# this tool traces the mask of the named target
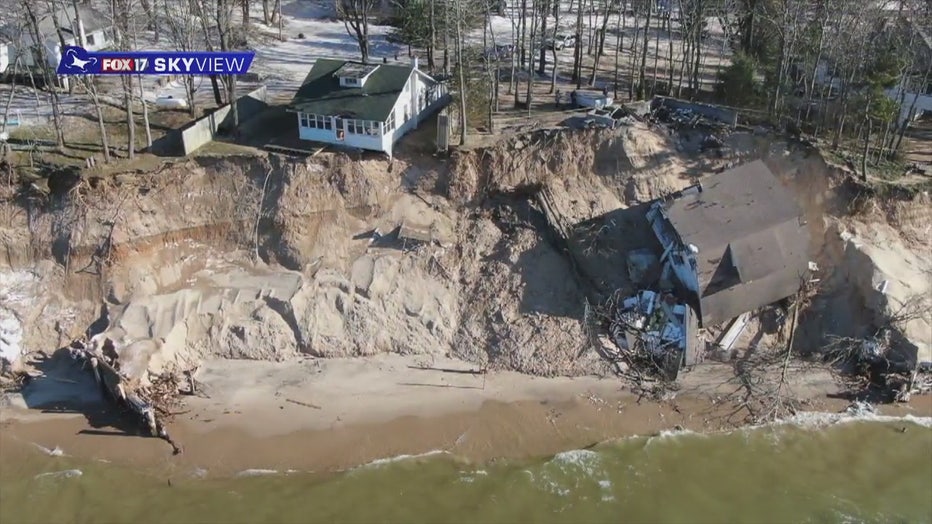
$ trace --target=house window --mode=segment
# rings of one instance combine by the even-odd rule
[[[95,41],[93,33],[88,35],[86,35],[86,42],[88,46],[92,46],[95,45]]]
[[[404,121],[406,122],[411,119],[409,105],[405,103],[404,108]]]
[[[354,134],[363,134],[364,130],[363,126],[361,121],[357,120],[346,120],[346,125],[347,133]]]
[[[315,129],[319,129],[332,130],[332,121],[329,116],[309,114],[300,113],[300,126]]]
[[[385,132],[389,132],[395,129],[395,114],[393,110],[389,115],[385,125]]]
[[[357,86],[358,84],[358,80],[354,78],[344,78],[344,85],[351,86]]]

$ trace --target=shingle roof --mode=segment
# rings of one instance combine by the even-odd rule
[[[800,222],[802,213],[793,196],[761,161],[755,161],[703,180],[701,192],[685,195],[667,203],[664,208],[670,222],[684,243],[699,248],[696,257],[703,322],[720,321],[792,294],[799,287],[799,273],[808,263],[807,247],[808,239]],[[770,281],[763,289],[735,293],[733,289],[707,306],[706,299],[741,284],[765,281]]]
[[[735,239],[745,237],[801,215],[801,211],[794,199],[762,161],[755,161],[701,180],[702,191],[670,201],[666,207],[666,214],[684,242],[693,244],[700,248],[724,247]]]
[[[362,88],[341,87],[334,73],[347,64],[364,65],[359,63],[345,60],[318,58],[316,62],[298,90],[290,105],[292,110],[321,115],[341,115],[362,120],[385,121],[389,115],[413,70],[413,65],[381,64],[371,73]]]

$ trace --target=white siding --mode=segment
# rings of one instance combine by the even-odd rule
[[[343,131],[342,138],[338,137],[336,130],[324,130],[304,126],[300,115],[298,116],[299,124],[299,135],[300,139],[343,145],[392,154],[393,144],[404,135],[417,127],[421,120],[435,109],[437,103],[444,94],[439,84],[433,97],[428,96],[428,87],[423,73],[413,70],[406,85],[391,111],[394,117],[395,129],[391,130],[386,129],[383,121],[380,135],[349,133],[350,126],[345,119],[340,127]]]

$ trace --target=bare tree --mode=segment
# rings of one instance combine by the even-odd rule
[[[131,41],[130,16],[131,10],[131,0],[111,0],[111,9],[117,48],[124,51],[130,50],[132,46]],[[123,90],[123,97],[126,113],[127,135],[127,154],[129,159],[135,159],[135,120],[133,108],[133,77],[129,75],[121,75],[120,79]]]
[[[188,0],[163,0],[163,5],[168,36],[174,48],[181,51],[192,51],[199,47],[196,43],[197,39],[198,27],[197,17],[192,9],[192,2]],[[195,97],[194,76],[186,74],[183,78],[188,104],[189,113],[192,118],[197,118],[197,107]]]
[[[221,51],[229,51],[232,47],[231,42],[232,30],[233,26],[232,22],[234,5],[232,0],[216,0],[215,21],[217,32],[219,36],[219,43]],[[238,106],[236,102],[236,75],[222,75],[222,81],[226,90],[226,102],[231,105],[231,110],[233,117],[233,125],[234,129],[238,127],[239,123]]]
[[[151,148],[153,142],[149,117],[148,106],[145,99],[142,79],[141,75],[136,75],[139,94],[139,102],[143,111],[143,121],[146,140],[146,147]],[[134,18],[133,23],[133,34],[132,39],[134,48],[138,49],[138,43],[136,23]]]
[[[337,0],[336,7],[338,17],[343,21],[346,30],[349,35],[355,39],[359,47],[362,61],[369,62],[369,19],[373,10],[377,4],[377,0]]]
[[[596,41],[592,73],[589,82],[590,87],[595,85],[597,73],[601,57],[604,53],[604,47],[610,15],[617,5],[619,0],[608,0],[603,5],[602,21],[599,29],[596,35],[597,43]]]
[[[652,9],[651,2],[645,2],[644,5],[646,13],[646,19],[644,29],[644,34],[643,47],[641,52],[638,79],[637,94],[639,99],[644,98],[645,94],[644,86],[645,82],[645,72],[647,55],[649,40],[649,31],[651,23],[651,19]]]
[[[575,37],[576,43],[574,47],[574,63],[572,77],[572,81],[576,83],[576,88],[580,90],[582,83],[582,33],[583,11],[582,0],[577,0],[579,4],[577,14],[575,30]]]
[[[462,21],[463,15],[462,6],[463,0],[454,0],[455,7],[456,11],[455,16],[455,44],[456,62],[458,71],[460,94],[459,98],[460,110],[460,132],[459,145],[465,145],[467,130],[466,75],[465,71],[466,67],[463,58],[463,40]]]
[[[90,75],[84,75],[79,77],[82,84],[94,103],[95,109],[101,141],[101,145],[105,163],[109,163],[111,158],[108,133],[106,127],[102,104],[97,90],[96,79]],[[86,45],[84,32],[80,29],[84,26],[81,17],[81,10],[78,5],[76,0],[71,0],[71,6],[75,16],[71,17],[63,2],[57,6],[52,4],[52,9],[59,9],[66,14],[70,26],[70,30],[77,38],[78,45],[82,47]],[[61,28],[57,28],[61,39],[61,46],[64,47],[64,39],[60,29]],[[58,19],[54,21],[58,26]]]
[[[47,55],[43,36],[39,28],[39,22],[35,4],[30,0],[22,0],[21,4],[24,9],[26,24],[31,34],[34,45],[30,46],[34,58],[33,62],[40,68],[46,88],[50,95],[52,113],[56,136],[56,143],[59,150],[63,150],[65,146],[64,129],[60,100],[58,94],[55,77],[51,70],[51,63]]]
[[[549,92],[553,94],[556,88],[556,83],[558,71],[558,62],[556,45],[551,46],[552,60],[552,65],[551,82]],[[554,23],[554,31],[555,37],[559,30],[561,7],[561,0],[553,0],[553,8],[555,20]]]

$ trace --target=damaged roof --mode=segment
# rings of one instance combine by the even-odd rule
[[[665,214],[684,244],[696,246],[696,258],[703,323],[707,324],[723,321],[794,294],[799,287],[800,278],[808,264],[808,241],[802,213],[794,198],[762,161],[755,161],[707,178],[701,182],[702,191],[685,195],[665,203]]]
[[[375,64],[369,65],[346,60],[318,58],[290,104],[290,109],[306,113],[320,115],[342,116],[361,120],[386,121],[414,69],[413,65],[387,64]],[[340,87],[338,70],[349,70],[368,71],[373,68],[362,87]]]

